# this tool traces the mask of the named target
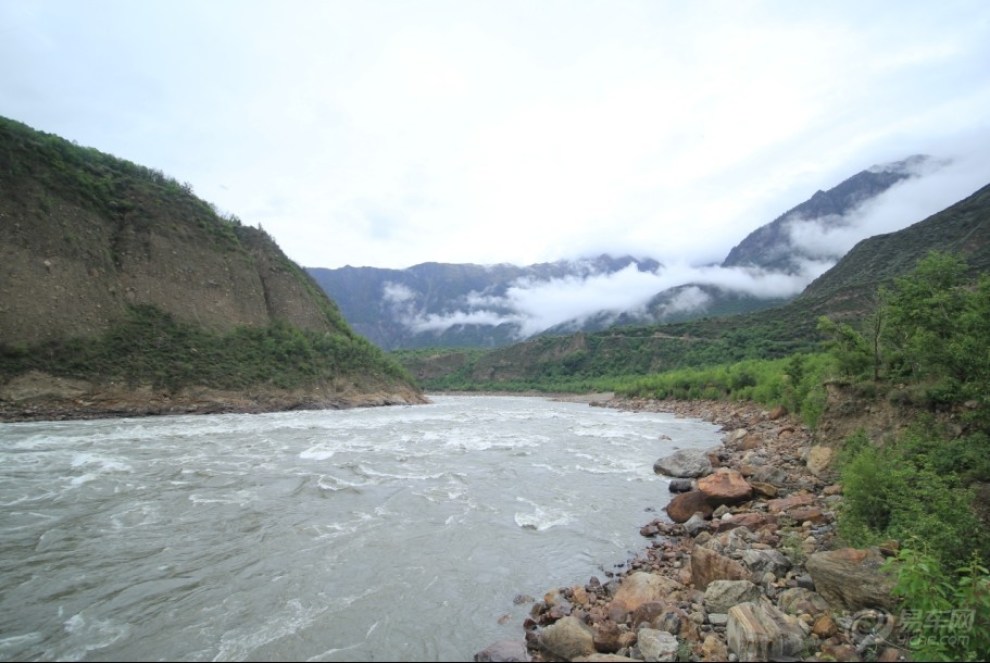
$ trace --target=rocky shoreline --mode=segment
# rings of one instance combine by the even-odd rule
[[[753,403],[611,399],[589,404],[633,411],[667,412],[721,425],[722,445],[698,454],[678,452],[657,461],[655,471],[668,477],[672,498],[665,516],[644,524],[640,532],[649,542],[620,572],[592,578],[584,585],[554,588],[533,604],[518,639],[497,642],[475,654],[475,661],[596,661],[909,660],[909,653],[898,645],[890,576],[879,569],[886,557],[896,553],[896,543],[864,550],[841,547],[835,531],[836,512],[843,494],[831,470],[832,448],[816,440],[808,428],[779,408],[769,411]]]
[[[428,403],[428,399],[420,392],[411,388],[381,386],[362,390],[351,386],[320,385],[299,389],[283,389],[272,387],[256,387],[244,390],[221,390],[204,387],[188,387],[175,391],[156,389],[148,385],[130,387],[107,385],[95,385],[86,381],[55,377],[33,370],[0,387],[0,422],[73,420],[191,414],[253,414],[297,410],[342,409],[394,405],[408,405]]]

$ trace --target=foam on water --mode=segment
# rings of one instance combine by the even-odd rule
[[[517,636],[527,606],[513,607],[516,593],[539,595],[549,587],[579,582],[622,560],[639,545],[644,508],[661,508],[668,495],[663,478],[652,473],[652,462],[673,446],[711,448],[716,427],[649,413],[635,414],[532,398],[438,397],[426,406],[246,415],[192,416],[0,425],[0,501],[4,564],[0,566],[0,659],[199,660],[463,660],[493,640]],[[503,626],[496,621],[506,612],[513,617]]]

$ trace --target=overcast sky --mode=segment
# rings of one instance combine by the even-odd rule
[[[2,0],[0,15],[0,115],[150,167],[191,185],[199,196],[271,233],[290,258],[307,267],[368,266],[402,268],[427,261],[524,264],[609,252],[696,265],[720,260],[750,231],[864,168],[921,152],[964,163],[924,198],[932,213],[990,180],[990,1],[802,2],[565,0],[342,1]],[[920,208],[903,203],[892,225],[914,223]]]

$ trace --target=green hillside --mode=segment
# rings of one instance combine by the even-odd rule
[[[705,366],[751,359],[774,359],[817,349],[823,338],[816,325],[821,315],[856,324],[875,308],[877,287],[911,271],[929,251],[936,250],[956,254],[966,260],[972,275],[990,270],[990,185],[956,204],[901,231],[864,240],[790,303],[758,312],[663,325],[616,328],[603,332],[541,337],[474,356],[463,355],[461,362],[449,360],[450,352],[436,351],[396,355],[428,389],[586,388],[607,386],[607,378],[644,375],[682,368]]]
[[[73,400],[94,403],[89,409],[95,414],[110,393],[140,394],[143,388],[159,398],[184,399],[189,388],[198,390],[196,400],[211,400],[202,390],[229,390],[225,398],[269,399],[278,390],[297,390],[293,398],[279,400],[284,406],[308,404],[318,406],[360,401],[362,394],[403,393],[414,400],[420,397],[407,372],[348,326],[338,308],[300,267],[291,261],[262,229],[249,227],[195,196],[189,186],[155,171],[0,117],[0,407],[0,414],[15,415],[24,402]]]

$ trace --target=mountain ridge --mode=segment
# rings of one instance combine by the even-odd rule
[[[434,347],[502,347],[539,334],[554,335],[579,331],[592,332],[620,326],[667,323],[767,309],[797,296],[801,289],[841,254],[821,255],[799,247],[791,239],[791,228],[817,228],[821,233],[847,224],[844,217],[899,183],[941,163],[925,155],[914,155],[899,161],[874,165],[809,198],[748,235],[732,248],[722,263],[694,269],[700,279],[662,288],[665,266],[653,258],[613,257],[606,255],[519,267],[511,264],[485,265],[446,263],[425,263],[402,270],[369,267],[307,268],[323,289],[339,304],[344,315],[358,332],[386,350]],[[579,282],[602,284],[620,278],[632,265],[641,274],[653,274],[657,284],[653,293],[644,291],[635,302],[610,300],[607,307],[542,323],[536,320],[537,313],[523,305],[541,291],[543,299],[550,300],[555,289],[567,289]],[[790,284],[787,292],[761,285],[773,275],[783,275]],[[647,288],[642,279],[636,279],[636,288]]]
[[[901,230],[860,240],[838,263],[809,285],[800,296],[773,308],[722,317],[656,325],[643,325],[536,338],[471,356],[453,350],[428,354],[407,353],[401,357],[408,369],[429,388],[504,388],[561,380],[580,385],[591,379],[650,374],[686,367],[729,363],[749,359],[777,359],[799,352],[815,352],[823,338],[817,330],[817,320],[823,316],[857,325],[876,309],[878,288],[913,271],[919,260],[933,250],[956,254],[967,261],[971,279],[990,270],[990,183],[960,201]]]

